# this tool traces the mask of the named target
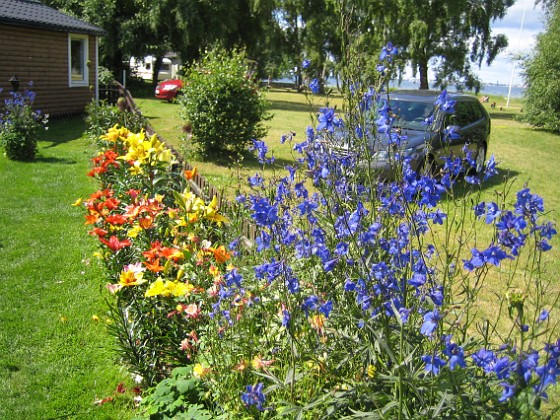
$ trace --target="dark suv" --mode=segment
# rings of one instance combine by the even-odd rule
[[[461,157],[465,155],[464,148],[466,144],[470,152],[470,157],[474,162],[472,169],[479,173],[483,171],[488,147],[491,124],[489,115],[476,97],[464,94],[447,93],[447,100],[455,101],[453,113],[444,112],[442,105],[436,105],[436,101],[440,96],[441,92],[414,90],[416,91],[395,91],[390,93],[388,98],[381,100],[377,109],[384,107],[393,120],[390,130],[406,137],[397,150],[401,153],[410,157],[412,169],[419,172],[426,169],[432,170],[443,165],[443,156],[450,155]],[[369,139],[373,154],[370,165],[385,178],[393,178],[393,170],[390,164],[395,147],[390,147],[389,135],[379,132],[375,139]],[[380,116],[376,111],[375,120]]]

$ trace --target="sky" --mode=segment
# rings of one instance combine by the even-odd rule
[[[490,67],[483,65],[479,71],[476,66],[476,72],[481,80],[486,83],[497,83],[509,85],[512,77],[512,68],[514,71],[513,85],[523,85],[523,79],[520,74],[520,69],[516,66],[514,70],[514,64],[509,57],[513,54],[529,51],[536,46],[536,35],[544,31],[544,14],[540,5],[535,7],[535,0],[517,0],[514,5],[509,8],[507,14],[503,19],[492,24],[492,33],[495,34],[501,33],[507,35],[509,44],[508,48],[497,56]],[[522,30],[520,31],[524,10],[525,14]]]

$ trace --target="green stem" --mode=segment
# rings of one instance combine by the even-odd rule
[[[404,325],[405,324],[401,323],[400,328],[400,334],[399,341],[400,339],[399,352],[399,356],[398,379],[398,392],[399,404],[398,419],[401,420],[402,416],[404,403],[404,399],[402,371],[403,353],[404,333]]]

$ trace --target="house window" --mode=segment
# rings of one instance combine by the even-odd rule
[[[68,65],[69,77],[69,87],[81,87],[89,85],[88,60],[89,60],[88,51],[88,39],[87,35],[82,35],[70,34],[68,43],[69,67]]]

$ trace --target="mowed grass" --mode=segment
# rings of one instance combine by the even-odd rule
[[[105,325],[105,307],[100,290],[103,284],[103,272],[91,257],[97,246],[88,236],[83,220],[83,210],[70,205],[79,197],[88,197],[98,186],[86,175],[93,150],[81,135],[85,127],[80,119],[51,122],[50,129],[39,144],[39,154],[35,162],[13,162],[0,155],[0,333],[0,419],[104,419],[129,418],[132,406],[130,394],[114,394],[118,384],[130,379],[118,366]],[[97,406],[94,402],[110,396],[114,397],[114,402]],[[100,321],[91,319],[96,314]]]
[[[274,89],[269,92],[265,92],[265,98],[269,103],[272,120],[263,122],[268,129],[268,134],[265,139],[269,148],[275,157],[275,163],[264,170],[264,175],[269,175],[275,170],[283,170],[284,166],[293,163],[296,158],[292,150],[294,144],[305,140],[305,130],[310,125],[315,125],[316,114],[320,107],[324,106],[326,98],[319,96],[309,96],[290,90],[278,90]],[[254,175],[257,171],[263,173],[263,167],[248,153],[241,162],[218,163],[206,161],[202,162],[189,159],[189,163],[196,166],[203,175],[214,185],[222,189],[229,195],[233,195],[238,188],[242,189],[246,186],[248,177]],[[178,150],[184,148],[180,107],[179,103],[171,103],[151,98],[142,97],[135,100],[139,108],[148,119],[153,127],[168,143]],[[342,107],[342,100],[340,96],[332,96],[329,100],[332,106]],[[292,134],[292,142],[281,143],[282,136]],[[221,162],[228,162],[227,157],[222,156]]]

